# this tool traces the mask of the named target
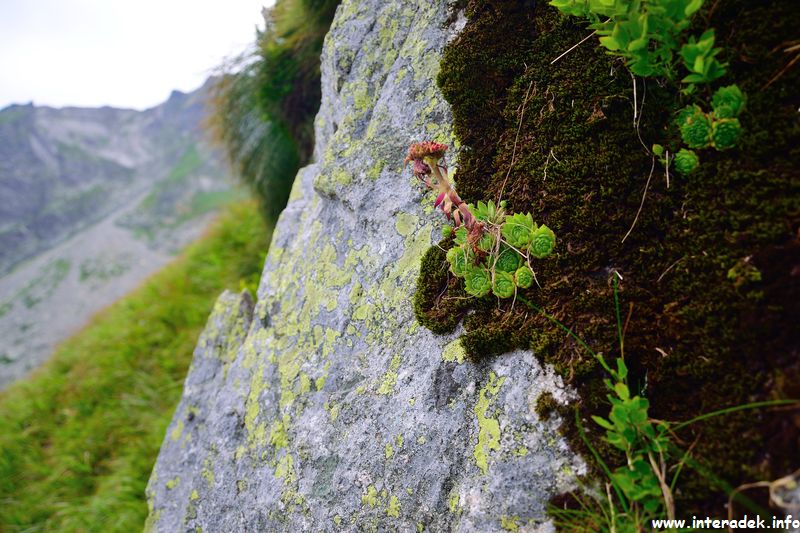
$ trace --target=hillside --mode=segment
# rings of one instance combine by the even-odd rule
[[[15,104],[0,111],[0,387],[38,365],[50,352],[54,344],[76,330],[95,312],[131,290],[201,232],[218,206],[237,195],[215,151],[209,147],[202,132],[208,85],[188,94],[175,91],[165,103],[144,111],[108,108],[54,108]]]
[[[162,438],[180,392],[197,337],[219,291],[255,289],[270,235],[252,201],[230,207],[208,232],[171,263],[130,294],[97,314],[85,328],[58,347],[50,361],[0,394],[0,531],[110,531],[127,532],[140,530],[148,511],[143,492]]]

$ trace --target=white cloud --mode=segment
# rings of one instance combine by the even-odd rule
[[[254,41],[256,25],[262,25],[261,6],[273,0],[230,0],[226,1],[188,0],[41,0],[1,0],[0,5],[0,109],[11,103],[33,102],[39,105],[64,106],[69,105],[94,107],[105,105],[143,109],[163,102],[173,89],[188,91],[197,88],[225,57],[237,54]]]

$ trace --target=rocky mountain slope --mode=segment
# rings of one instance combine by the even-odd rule
[[[456,334],[438,337],[415,322],[411,301],[422,255],[438,237],[439,215],[402,163],[409,142],[429,137],[452,145],[451,115],[435,84],[444,44],[462,28],[463,16],[449,12],[448,1],[382,2],[375,0],[346,0],[340,5],[325,44],[322,59],[322,103],[316,122],[315,162],[299,173],[288,205],[277,225],[255,303],[249,295],[222,294],[198,344],[182,399],[168,431],[147,490],[151,510],[147,529],[158,531],[463,531],[538,530],[545,527],[548,497],[566,488],[585,467],[558,434],[559,417],[541,420],[534,410],[538,396],[547,390],[559,402],[572,395],[552,370],[539,364],[531,352],[519,351],[476,364],[465,361]]]
[[[0,111],[0,386],[44,361],[55,343],[82,325],[95,312],[140,283],[143,278],[165,263],[173,254],[202,230],[215,207],[234,193],[216,154],[206,144],[202,127],[208,86],[188,94],[175,91],[165,103],[144,111],[109,108],[54,108],[15,104]]]

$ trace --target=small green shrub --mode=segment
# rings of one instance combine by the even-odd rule
[[[591,489],[580,495],[573,494],[580,504],[580,510],[550,508],[558,528],[567,531],[605,531],[636,532],[649,530],[653,519],[663,518],[676,519],[673,494],[682,470],[686,465],[697,470],[706,476],[714,476],[702,464],[690,457],[691,450],[684,452],[676,443],[676,431],[702,420],[744,410],[781,405],[798,405],[798,400],[775,400],[738,405],[703,414],[688,421],[679,423],[651,419],[649,413],[650,403],[643,393],[631,391],[628,368],[625,362],[624,342],[618,295],[618,281],[616,273],[612,279],[620,356],[615,359],[615,367],[609,365],[602,353],[596,353],[568,327],[523,297],[520,301],[552,322],[578,342],[611,377],[603,379],[610,408],[608,417],[592,416],[592,420],[605,431],[604,440],[624,454],[624,463],[612,470],[590,443],[582,427],[580,415],[576,408],[576,424],[584,440],[607,477],[606,494],[599,495]],[[713,483],[726,486],[732,500],[736,491],[714,478]],[[745,501],[747,505],[757,510],[750,501]]]
[[[610,54],[623,57],[632,74],[644,77],[657,77],[675,80],[679,69],[678,58],[682,59],[682,66],[688,73],[679,80],[684,86],[682,92],[687,95],[696,94],[698,85],[707,85],[724,76],[728,65],[717,59],[722,49],[715,46],[715,33],[713,28],[708,29],[699,36],[686,35],[693,17],[703,6],[705,0],[551,0],[550,4],[565,14],[587,19],[599,37],[599,42]],[[683,109],[676,120],[684,143],[691,149],[715,148],[722,151],[735,147],[741,132],[741,125],[736,118],[743,109],[745,97],[736,84],[718,90],[712,99],[713,113],[705,113],[700,105],[690,105]],[[700,161],[696,157],[693,161],[684,151],[680,162],[675,160],[676,169],[683,174],[691,173]],[[668,157],[662,157],[663,149],[658,153],[654,152],[667,167],[670,162]]]

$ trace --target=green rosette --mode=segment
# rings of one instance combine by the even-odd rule
[[[697,149],[706,147],[711,143],[712,125],[710,118],[696,105],[685,108],[679,115],[678,123],[683,141],[691,148]]]
[[[465,273],[465,288],[467,293],[478,298],[482,297],[489,293],[492,287],[490,271],[482,267],[469,266]]]
[[[532,286],[534,279],[534,273],[528,266],[523,266],[518,268],[514,274],[514,281],[517,286],[524,289],[530,288]]]
[[[717,150],[726,150],[735,147],[741,132],[741,126],[739,120],[735,118],[730,118],[726,119],[721,119],[714,121],[712,134],[713,144]]]
[[[675,155],[673,162],[676,171],[684,175],[688,175],[696,169],[699,164],[699,159],[697,155],[694,151],[684,149],[680,149]]]
[[[555,246],[555,235],[553,231],[545,225],[542,225],[535,230],[532,234],[531,242],[529,248],[531,255],[536,258],[541,259],[550,255]]]
[[[498,270],[511,273],[515,272],[520,266],[522,262],[522,259],[516,251],[506,246],[502,246],[500,253],[494,265],[495,269]]]
[[[517,213],[513,215],[507,215],[501,231],[504,238],[510,245],[521,250],[530,243],[532,234],[536,227],[533,221],[530,213],[523,214]]]
[[[450,271],[458,277],[464,277],[469,263],[469,255],[467,249],[464,247],[457,246],[447,251],[446,258],[450,265]]]
[[[468,234],[466,229],[462,226],[455,230],[454,235],[455,233],[454,241],[456,245],[462,245],[467,243],[467,238]]]
[[[477,246],[479,249],[485,252],[490,252],[494,249],[495,241],[494,235],[488,233],[484,233],[478,241]]]
[[[746,101],[745,96],[736,84],[725,87],[722,87],[716,91],[712,98],[712,105],[715,117],[720,118],[735,118],[740,114],[744,107]]]
[[[494,280],[492,287],[492,291],[494,295],[500,298],[508,298],[514,295],[516,287],[515,287],[513,275],[507,272],[501,271],[495,271]]]

